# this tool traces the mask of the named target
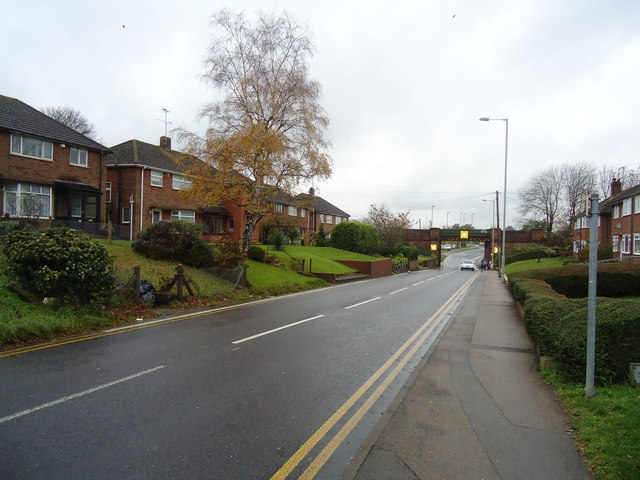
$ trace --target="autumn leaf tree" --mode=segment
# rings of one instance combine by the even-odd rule
[[[372,204],[369,209],[368,216],[364,219],[364,223],[373,226],[377,230],[379,243],[382,246],[392,248],[404,244],[406,230],[410,228],[412,223],[409,216],[409,212],[401,213],[397,215],[391,212],[385,204],[377,205]]]
[[[214,37],[206,57],[204,79],[218,89],[221,97],[201,108],[200,118],[209,121],[204,137],[182,130],[178,137],[186,145],[188,153],[200,159],[203,163],[193,165],[186,173],[192,177],[191,195],[208,205],[219,205],[226,201],[233,201],[246,209],[246,226],[243,232],[243,247],[248,250],[255,227],[260,219],[274,212],[273,198],[293,197],[299,184],[328,178],[331,173],[331,159],[327,152],[329,144],[323,135],[329,121],[319,102],[320,84],[309,78],[307,60],[313,53],[312,45],[305,31],[287,14],[260,14],[253,26],[243,13],[236,14],[223,9],[213,17]]]

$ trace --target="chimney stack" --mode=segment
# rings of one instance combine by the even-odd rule
[[[312,186],[310,189],[309,187],[309,194],[312,196],[316,195],[315,194],[315,190]]]
[[[166,136],[161,136],[160,139],[160,147],[163,148],[170,150],[171,150],[171,138]]]
[[[613,196],[621,192],[622,190],[622,184],[620,179],[613,178],[611,185],[611,196]]]

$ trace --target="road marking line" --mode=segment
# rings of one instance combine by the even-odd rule
[[[248,337],[238,340],[231,342],[234,344],[238,344],[273,333],[278,331],[298,325],[307,322],[320,318],[324,317],[326,315],[319,315],[299,321],[286,325],[267,331]]]
[[[30,414],[40,410],[54,406],[61,403],[87,395],[95,392],[133,379],[156,371],[165,367],[164,364],[156,367],[104,384],[78,393],[63,397],[53,401],[7,416],[0,418],[0,424],[4,423],[22,416]]]
[[[370,299],[347,307],[344,307],[344,309],[349,309],[366,304],[372,302],[381,298],[382,297],[377,297]]]
[[[426,281],[421,281],[419,282],[415,283],[411,286],[417,286],[425,282]]]
[[[400,289],[389,293],[391,295],[395,294],[408,289],[408,287],[405,287]]]
[[[431,281],[435,279],[435,278],[439,278],[437,277],[434,277],[427,279],[427,281]]]
[[[282,466],[271,478],[271,480],[284,480],[337,423],[363,396],[393,364],[403,353],[422,333],[434,319],[441,315],[444,310],[448,310],[462,291],[475,280],[475,277],[471,277],[402,345],[372,376],[367,379],[353,395],[331,415],[293,455]]]

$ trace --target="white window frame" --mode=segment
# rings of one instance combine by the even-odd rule
[[[275,204],[275,212],[278,213],[283,213],[283,205],[281,204]]]
[[[11,134],[10,150],[10,154],[47,161],[53,161],[53,143],[49,141],[44,140],[34,137],[16,134]],[[37,142],[42,142],[40,147],[42,154],[41,156],[35,156],[22,153],[25,149],[25,139]],[[45,155],[49,152],[49,156]]]
[[[640,255],[640,234],[634,234],[634,245],[633,254],[636,255]]]
[[[77,166],[85,168],[88,168],[88,151],[89,150],[75,147],[70,147],[70,165]]]
[[[231,233],[233,233],[235,228],[235,222],[234,218],[230,217],[228,220],[228,231]]]
[[[131,207],[129,206],[123,206],[122,209],[122,215],[121,217],[122,219],[121,223],[124,224],[129,224],[131,220]]]
[[[640,213],[640,195],[634,197],[634,213]]]
[[[320,221],[321,223],[325,223],[325,216],[324,214],[320,214]]]
[[[297,217],[298,215],[298,211],[297,207],[293,206],[288,206],[288,215],[291,216]]]
[[[151,212],[151,223],[157,223],[161,221],[162,221],[162,210],[158,209],[152,209]],[[156,219],[156,214],[158,217],[157,221]]]
[[[620,205],[615,205],[613,208],[613,218],[620,218],[620,214],[621,210]]]
[[[187,177],[182,175],[173,174],[172,187],[175,190],[186,190],[191,189],[192,185],[192,180]]]
[[[108,203],[112,202],[111,201],[112,187],[112,182],[108,181],[106,183],[106,188],[105,192],[106,192],[105,198],[105,202]]]
[[[300,210],[300,217],[305,218],[306,216],[306,209],[302,208]]]
[[[195,223],[195,211],[177,210],[173,210],[171,213],[171,221],[182,221],[190,223]]]
[[[622,215],[625,216],[631,215],[632,211],[632,199],[628,198],[623,200],[622,209]]]
[[[330,225],[333,224],[333,216],[331,215],[327,215],[326,218],[326,223]]]
[[[163,172],[156,170],[150,170],[150,185],[156,187],[163,187],[163,180],[164,176]]]
[[[619,250],[619,236],[617,235],[613,235],[612,240],[612,248],[613,252],[618,252]]]
[[[30,216],[33,218],[39,218],[44,219],[52,217],[53,201],[53,192],[51,186],[22,183],[7,183],[4,188],[3,199],[4,213],[9,213],[10,217],[21,218],[27,216],[28,212],[23,212],[25,197],[32,194],[45,209],[38,213],[44,213],[44,215]],[[42,199],[46,199],[44,204]],[[14,197],[12,200],[10,197]]]
[[[631,235],[629,234],[623,234],[622,236],[621,249],[622,253],[627,254],[631,253]]]

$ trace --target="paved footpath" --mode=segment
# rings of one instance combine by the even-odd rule
[[[358,480],[579,480],[592,478],[576,451],[575,443],[552,391],[539,377],[534,351],[508,290],[494,272],[483,272],[478,278],[434,351],[413,376],[410,385],[360,451],[343,478]]]

